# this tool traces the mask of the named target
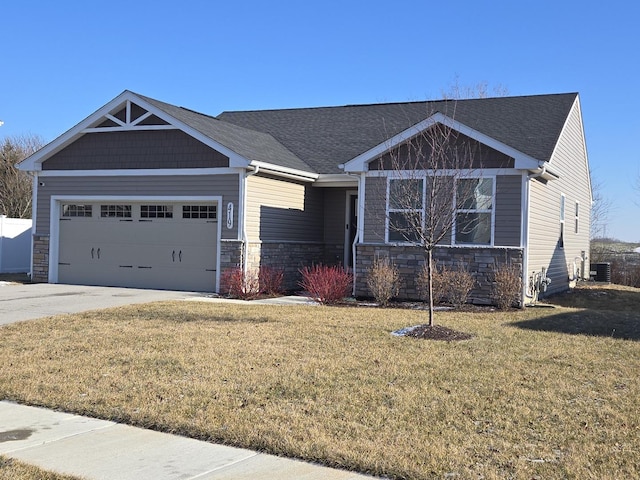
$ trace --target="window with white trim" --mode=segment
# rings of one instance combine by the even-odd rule
[[[424,198],[425,178],[390,178],[388,182],[387,207],[387,218],[388,222],[387,227],[387,238],[389,242],[418,242],[420,238],[419,232],[422,227],[424,220]]]
[[[492,245],[492,226],[494,198],[494,178],[488,177],[458,179],[456,183],[456,206],[454,231],[455,231],[455,244],[484,245]]]
[[[564,194],[561,194],[560,203],[560,231],[558,245],[560,248],[564,248],[565,221],[565,206],[566,198]]]

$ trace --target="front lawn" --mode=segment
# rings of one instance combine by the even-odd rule
[[[0,329],[0,398],[112,420],[394,478],[640,478],[640,351],[639,336],[640,307],[626,311],[579,310],[562,307],[503,312],[437,312],[436,323],[475,335],[471,340],[444,342],[392,336],[391,331],[425,322],[425,312],[359,307],[301,307],[175,302],[132,306],[10,325]]]
[[[76,477],[68,476],[46,471],[34,466],[28,465],[0,455],[0,480],[81,480]]]

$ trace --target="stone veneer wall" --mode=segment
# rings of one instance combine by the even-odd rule
[[[463,265],[475,276],[476,286],[470,294],[470,302],[478,304],[490,304],[490,293],[492,284],[491,275],[494,265],[508,263],[519,265],[521,272],[523,263],[523,249],[517,248],[496,248],[438,247],[432,252],[435,265],[444,265],[455,268],[459,265]],[[426,258],[424,250],[420,247],[363,244],[357,246],[356,287],[356,296],[367,297],[371,296],[366,284],[366,278],[367,272],[376,257],[388,257],[398,268],[402,282],[400,298],[407,299],[419,299],[416,281],[417,273],[423,268]]]
[[[260,266],[266,266],[284,270],[284,281],[283,288],[290,290],[299,290],[299,285],[300,275],[299,270],[305,266],[315,264],[324,263],[325,254],[324,243],[294,242],[279,242],[250,242],[248,245],[248,265],[249,269],[259,269]]]
[[[49,249],[50,239],[49,235],[39,235],[37,234],[33,236],[33,263],[31,281],[37,283],[48,282],[49,266]]]

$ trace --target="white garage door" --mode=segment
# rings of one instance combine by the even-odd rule
[[[104,203],[63,203],[60,209],[58,273],[58,282],[62,283],[196,291],[215,291],[217,248],[217,205],[201,203]]]

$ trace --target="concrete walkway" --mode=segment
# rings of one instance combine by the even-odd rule
[[[4,455],[47,470],[91,479],[118,480],[223,480],[275,479],[284,480],[342,480],[371,479],[372,477],[238,448],[229,447],[91,418],[0,401],[0,455]]]

